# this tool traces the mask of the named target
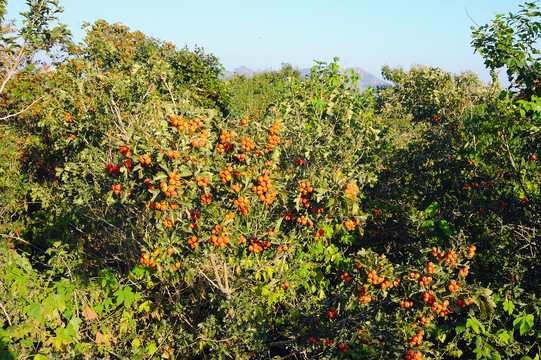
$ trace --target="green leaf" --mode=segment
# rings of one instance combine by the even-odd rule
[[[472,353],[476,354],[476,358],[477,360],[484,356],[486,357],[487,354],[486,353],[483,348],[478,347],[472,351],[474,352]]]
[[[466,326],[464,325],[457,325],[455,328],[455,330],[456,334],[460,334],[462,333],[466,330]]]
[[[125,308],[129,308],[131,305],[135,297],[135,295],[130,287],[126,287],[122,289],[118,289],[114,294],[117,298],[116,301],[117,305],[119,305],[123,302]]]
[[[44,309],[45,312],[49,313],[56,309],[60,312],[64,312],[64,311],[66,307],[64,299],[59,295],[55,294],[49,294],[49,296],[47,297],[43,303]]]
[[[118,286],[118,281],[114,275],[106,268],[106,269],[101,270],[98,275],[98,282],[102,288],[106,288],[106,287],[110,288],[114,288]]]
[[[508,313],[510,316],[513,312],[515,308],[515,307],[514,303],[510,300],[505,300],[503,304],[504,311],[508,312]]]
[[[510,335],[508,331],[501,329],[499,331],[498,329],[497,335],[500,341],[505,344],[509,344],[508,343],[510,339]]]
[[[536,354],[535,358],[532,359],[531,357],[527,356],[521,357],[520,360],[538,360],[540,359],[540,355],[538,354]]]
[[[156,197],[160,194],[160,190],[158,189],[149,189],[148,191],[153,195],[151,200],[150,201],[151,203],[155,201]]]
[[[438,202],[434,201],[433,203],[429,205],[427,209],[425,211],[426,216],[430,218],[434,216],[436,211],[437,210],[439,206]]]
[[[267,297],[271,295],[271,294],[267,288],[266,287],[262,287],[261,290],[261,295],[265,297]]]
[[[447,335],[447,333],[452,331],[452,327],[451,327],[448,325],[442,325],[444,326],[439,326],[435,328],[433,333],[435,338],[439,340],[441,342],[445,342]]]
[[[82,319],[76,316],[75,316],[71,318],[69,322],[68,327],[72,328],[74,332],[73,336],[76,336],[78,331],[79,331],[80,325],[80,324],[82,321]]]
[[[152,355],[153,354],[156,352],[157,348],[156,344],[152,343],[150,344],[146,347],[146,351],[150,354]]]
[[[532,314],[528,314],[522,313],[523,315],[516,318],[513,323],[513,327],[518,330],[519,330],[521,336],[527,333],[533,328],[534,322],[534,317]]]
[[[272,279],[274,273],[274,269],[270,266],[267,266],[269,267],[265,267],[267,268],[265,269],[268,274],[269,278]]]
[[[485,333],[485,328],[483,324],[477,319],[472,317],[467,320],[466,325],[467,328],[471,328],[475,333],[479,334],[480,332]]]
[[[40,304],[40,303],[35,302],[31,304],[27,306],[26,306],[24,310],[28,317],[34,318],[36,320],[40,322],[43,320],[43,315],[42,308]]]
[[[452,233],[451,229],[450,229],[447,221],[445,220],[440,220],[439,222],[439,226],[442,231],[443,231],[445,235],[450,236],[452,235]]]
[[[111,191],[109,196],[106,200],[106,204],[108,207],[115,203],[116,200],[115,199],[113,196],[113,192]]]
[[[435,224],[434,220],[427,220],[422,223],[421,228],[424,229],[429,228],[434,226]]]
[[[138,311],[141,312],[145,311],[145,312],[149,313],[150,311],[150,306],[151,302],[152,301],[148,300],[139,305]]]
[[[191,177],[193,174],[193,172],[187,168],[185,167],[181,167],[179,173],[182,178]]]

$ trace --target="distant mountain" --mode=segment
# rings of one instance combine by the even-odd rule
[[[348,71],[352,69],[361,76],[360,81],[358,85],[359,88],[366,88],[369,86],[375,87],[389,85],[390,83],[384,81],[363,69],[359,67],[355,67],[353,68],[347,68],[344,70]],[[225,70],[225,76],[228,77],[235,75],[235,74],[240,75],[251,76],[256,73],[263,72],[259,70],[255,71],[245,66],[240,67],[236,68],[232,71]],[[302,77],[310,75],[311,68],[304,68],[302,69],[298,69]]]
[[[230,71],[228,75],[228,71],[226,71],[226,75],[229,76],[231,76],[235,74],[239,75],[243,75],[250,76],[254,74],[256,72],[244,66],[240,66],[242,67],[235,68],[231,73]]]
[[[358,67],[353,67],[355,68],[352,68],[355,72],[361,76],[361,88],[365,88],[368,86],[376,87],[379,86],[391,85],[387,82],[362,69]]]

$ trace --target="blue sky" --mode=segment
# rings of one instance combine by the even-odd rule
[[[455,74],[468,69],[478,73],[487,82],[489,77],[480,55],[470,46],[471,34],[470,26],[475,25],[466,13],[465,8],[478,25],[489,23],[496,13],[516,12],[525,1],[511,0],[371,0],[336,0],[332,1],[310,0],[163,0],[59,0],[65,11],[60,17],[62,22],[68,25],[78,42],[85,36],[81,26],[84,20],[91,23],[99,19],[121,23],[151,36],[193,49],[196,44],[218,57],[227,70],[244,65],[254,70],[279,69],[284,61],[300,68],[314,66],[314,60],[329,62],[337,55],[344,67],[360,67],[379,77],[382,65],[409,67],[417,63],[440,67]],[[8,0],[8,19],[18,19],[18,13],[25,10],[25,0]]]

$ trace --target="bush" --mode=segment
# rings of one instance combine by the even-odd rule
[[[29,54],[15,44],[3,60],[1,153],[9,160],[0,164],[1,209],[0,310],[0,350],[3,358],[226,358],[418,359],[459,357],[485,359],[539,357],[540,313],[537,255],[539,248],[539,97],[517,63],[512,76],[524,97],[491,85],[485,86],[472,73],[453,75],[436,68],[414,66],[410,70],[383,68],[383,75],[395,85],[380,90],[356,90],[357,75],[341,70],[337,61],[316,64],[305,79],[286,65],[279,72],[224,79],[218,59],[197,47],[193,52],[101,20],[90,26],[83,44],[72,44],[62,26],[48,30],[58,10],[53,2],[30,2],[29,18],[40,18],[44,26],[24,31],[42,35],[32,38],[3,23],[3,34],[36,39],[32,49],[62,48],[64,52],[47,71],[39,70]],[[493,27],[483,29],[498,35],[506,25],[528,31],[521,19],[538,15],[528,3],[528,13],[499,17]],[[503,47],[492,46],[493,37],[474,32],[476,44],[491,66]],[[53,16],[39,16],[40,6],[47,6]],[[533,69],[538,60],[523,53]],[[28,63],[17,60],[17,50]],[[40,41],[55,35],[55,42]]]

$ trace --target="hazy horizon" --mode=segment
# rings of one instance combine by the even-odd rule
[[[59,0],[65,10],[59,19],[73,32],[75,42],[82,41],[85,32],[81,28],[83,22],[93,23],[100,18],[112,23],[119,22],[146,35],[193,49],[196,45],[216,56],[227,71],[243,66],[255,70],[278,70],[284,62],[300,69],[313,67],[314,60],[329,62],[336,56],[341,58],[340,65],[344,67],[359,67],[380,78],[382,65],[407,69],[414,65],[426,65],[440,68],[451,73],[458,73],[469,70],[476,73],[486,82],[490,80],[489,72],[485,69],[482,58],[471,46],[471,26],[482,25],[491,22],[497,13],[517,12],[523,1],[513,0],[453,0],[438,2],[428,0],[376,2],[338,0],[331,3],[319,0],[299,0],[292,2],[281,0],[256,2],[244,0],[229,1],[207,0],[197,2],[165,0],[157,1],[152,4],[141,0],[125,0],[84,2],[79,0]],[[18,13],[27,9],[24,1],[8,1],[6,19],[21,19]],[[503,83],[506,77],[502,71],[500,79]]]

